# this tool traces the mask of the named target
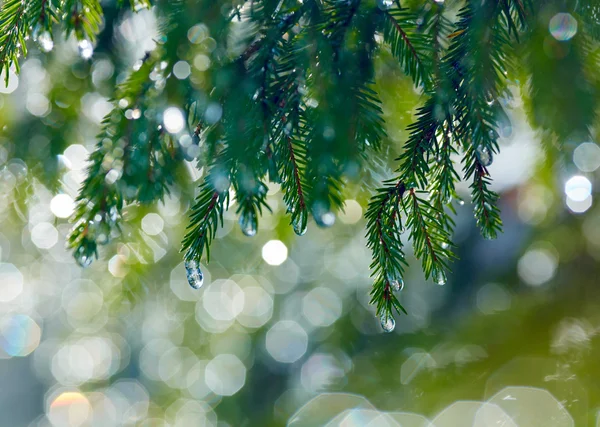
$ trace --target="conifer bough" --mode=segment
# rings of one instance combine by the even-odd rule
[[[452,241],[454,205],[461,203],[454,188],[460,178],[469,181],[475,218],[484,238],[494,238],[502,226],[488,168],[498,150],[498,131],[507,119],[500,101],[510,98],[509,85],[520,86],[532,122],[557,141],[576,135],[583,138],[592,131],[598,92],[599,2],[508,0],[419,1],[377,0],[260,0],[250,1],[181,0],[118,2],[119,7],[152,7],[162,25],[156,48],[139,61],[126,80],[115,89],[113,110],[105,117],[73,217],[75,225],[67,241],[80,265],[88,265],[97,254],[97,245],[105,244],[120,228],[122,208],[131,203],[147,204],[162,198],[177,181],[175,174],[183,160],[195,160],[207,171],[192,209],[183,247],[190,284],[195,288],[202,286],[202,274],[198,267],[202,255],[209,259],[210,246],[233,197],[243,234],[255,235],[260,215],[267,208],[267,181],[280,183],[291,226],[298,235],[304,235],[311,215],[318,227],[332,226],[337,211],[343,208],[345,182],[362,164],[388,143],[379,95],[374,86],[374,60],[380,49],[388,50],[422,94],[422,101],[398,159],[396,175],[375,192],[366,211],[368,245],[373,254],[371,267],[374,280],[371,296],[386,332],[394,329],[394,313],[406,312],[399,300],[406,263],[401,236],[405,231],[426,276],[443,285],[454,254]],[[44,50],[57,27],[89,47],[102,25],[102,8],[98,0],[5,0],[0,11],[0,64],[6,76],[21,54],[25,55],[28,36],[36,37]],[[210,57],[212,67],[181,77],[177,65],[191,60],[200,45]],[[559,90],[569,69],[578,82],[573,97]],[[548,103],[558,104],[551,113],[543,109]],[[585,100],[580,108],[572,99]]]

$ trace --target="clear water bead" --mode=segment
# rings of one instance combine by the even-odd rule
[[[438,271],[440,272],[434,273],[434,280],[436,284],[442,286],[446,284],[447,280],[446,273],[443,271]]]
[[[403,290],[404,286],[404,282],[402,278],[398,278],[400,279],[389,279],[389,285],[391,289],[395,292],[399,292],[399,291]]]
[[[88,255],[85,250],[84,247],[80,247],[74,252],[74,257],[78,265],[79,265],[83,268],[86,268],[90,266],[92,262],[93,261],[92,256]]]
[[[50,33],[46,31],[46,32],[41,33],[37,38],[37,42],[40,48],[43,52],[49,52],[53,49],[54,45],[54,43],[52,37]]]
[[[383,330],[388,333],[392,332],[395,328],[395,322],[394,318],[390,315],[384,314],[382,314],[380,318],[381,325]]]
[[[242,232],[245,236],[251,237],[256,235],[258,226],[258,221],[255,212],[248,212],[240,216],[239,221],[240,228]]]
[[[487,167],[491,165],[493,161],[493,156],[489,148],[480,145],[476,150],[476,155],[479,161],[482,165]]]
[[[85,59],[89,59],[93,56],[94,48],[92,44],[89,40],[85,39],[84,39],[80,41],[79,40],[78,47],[79,53],[81,57]]]
[[[306,210],[302,209],[295,217],[292,222],[292,226],[295,233],[299,236],[304,235],[307,231],[308,216]]]
[[[203,283],[203,274],[201,270],[198,262],[194,260],[189,260],[185,262],[186,275],[189,285],[194,289],[198,289],[202,287]]]

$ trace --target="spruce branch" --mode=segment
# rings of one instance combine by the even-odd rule
[[[378,190],[375,196],[371,200],[365,217],[367,221],[367,246],[372,250],[373,256],[371,267],[374,283],[371,292],[371,303],[376,305],[377,315],[386,319],[392,316],[394,311],[407,313],[390,287],[393,282],[399,285],[403,283],[404,269],[407,264],[401,240],[401,235],[404,231],[400,213],[400,205],[406,189],[402,181],[388,181],[386,187]]]
[[[398,7],[382,10],[381,13],[384,17],[383,34],[385,42],[390,45],[392,53],[399,61],[405,73],[412,78],[416,86],[424,86],[427,90],[431,85],[431,61],[435,53],[434,38],[428,33],[419,30],[419,15],[408,10]]]
[[[63,20],[65,23],[65,29],[67,37],[73,33],[78,40],[89,39],[87,40],[94,41],[101,27],[103,19],[103,10],[98,0],[65,0],[63,8]]]

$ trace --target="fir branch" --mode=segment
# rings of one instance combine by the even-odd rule
[[[410,189],[406,206],[406,210],[408,219],[407,225],[410,230],[410,239],[412,240],[416,258],[421,260],[423,270],[426,278],[432,277],[438,284],[443,285],[446,281],[446,271],[448,268],[448,261],[455,257],[447,245],[450,240],[450,236],[447,230],[439,224],[438,220],[434,214],[435,210],[431,204],[426,200],[418,195],[416,189]]]
[[[409,9],[395,8],[387,9],[381,11],[384,17],[383,30],[384,41],[390,45],[393,55],[398,59],[406,74],[412,78],[416,86],[424,86],[426,90],[430,88],[432,83],[431,72],[431,60],[435,53],[434,39],[427,33],[419,31],[419,15],[410,12]]]
[[[73,32],[78,40],[87,39],[93,42],[99,32],[103,19],[103,10],[98,0],[66,0],[63,9],[63,19],[65,23],[65,29],[67,37]]]
[[[0,71],[5,72],[5,84],[8,85],[10,66],[15,65],[17,73],[19,71],[18,57],[27,55],[26,41],[29,24],[29,11],[28,4],[21,0],[6,0],[2,5],[0,12]],[[37,3],[42,0],[36,0]]]
[[[185,260],[191,260],[200,261],[204,252],[208,261],[210,258],[210,245],[215,236],[218,225],[223,223],[223,215],[229,204],[229,194],[227,190],[215,190],[209,179],[200,188],[200,193],[194,205],[191,209],[189,230],[185,236],[182,243],[182,252],[185,252]],[[213,181],[222,178],[212,175]],[[217,167],[212,173],[220,173]]]
[[[399,208],[403,196],[405,192],[405,187],[402,180],[394,183],[388,182],[386,187],[379,190],[371,200],[365,217],[367,221],[367,246],[373,251],[373,260],[371,266],[374,283],[371,292],[371,303],[376,304],[377,316],[392,317],[394,309],[398,312],[406,312],[391,289],[391,282],[403,283],[404,267],[407,266],[400,236],[403,231]]]

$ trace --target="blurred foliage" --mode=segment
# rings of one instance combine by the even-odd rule
[[[415,88],[391,50],[379,49],[375,61],[374,86],[380,94],[387,135],[385,150],[366,159],[362,179],[349,183],[343,197],[346,207],[331,230],[310,230],[300,239],[290,229],[281,187],[270,184],[264,197],[273,210],[261,219],[257,240],[247,241],[237,227],[236,206],[223,215],[223,227],[216,231],[210,266],[203,265],[205,286],[199,291],[190,290],[177,246],[186,232],[186,216],[196,195],[195,185],[207,172],[181,157],[173,175],[179,184],[156,205],[128,205],[123,207],[120,233],[111,234],[103,260],[82,271],[64,248],[73,205],[116,85],[126,83],[130,68],[140,66],[159,25],[151,11],[123,11],[110,2],[104,4],[105,22],[90,60],[81,58],[76,40],[56,37],[53,51],[42,55],[32,42],[19,76],[12,74],[0,97],[0,370],[5,386],[0,389],[0,412],[6,425],[145,425],[149,426],[230,425],[323,425],[338,416],[332,425],[393,425],[423,425],[423,419],[435,420],[435,427],[481,425],[468,418],[477,404],[470,402],[454,416],[443,410],[457,402],[493,400],[496,421],[507,413],[517,426],[595,426],[600,405],[598,359],[600,226],[596,196],[600,159],[596,137],[575,134],[596,120],[597,54],[577,34],[568,42],[557,42],[547,27],[558,9],[552,8],[516,54],[526,59],[532,73],[515,72],[511,100],[500,100],[508,121],[499,138],[500,151],[491,167],[505,229],[494,242],[480,239],[471,214],[468,183],[456,183],[454,240],[458,257],[443,288],[425,280],[419,267],[407,268],[400,302],[411,309],[398,320],[394,334],[382,334],[373,306],[368,304],[370,254],[365,248],[365,221],[360,219],[375,188],[394,175],[395,163],[425,95]],[[220,13],[218,6],[206,4],[204,27],[199,29],[200,41],[188,52],[168,51],[190,63],[190,77],[201,82],[213,79],[211,53],[224,36],[209,17]],[[185,37],[198,18],[183,10],[177,30]],[[519,90],[536,84],[555,95]],[[566,185],[576,176],[587,180],[589,187]],[[168,105],[176,105],[182,99],[177,86]],[[558,407],[569,414],[548,421]],[[525,122],[524,115],[541,130],[534,132]],[[576,17],[582,27],[593,14]],[[418,266],[409,245],[406,257]]]

